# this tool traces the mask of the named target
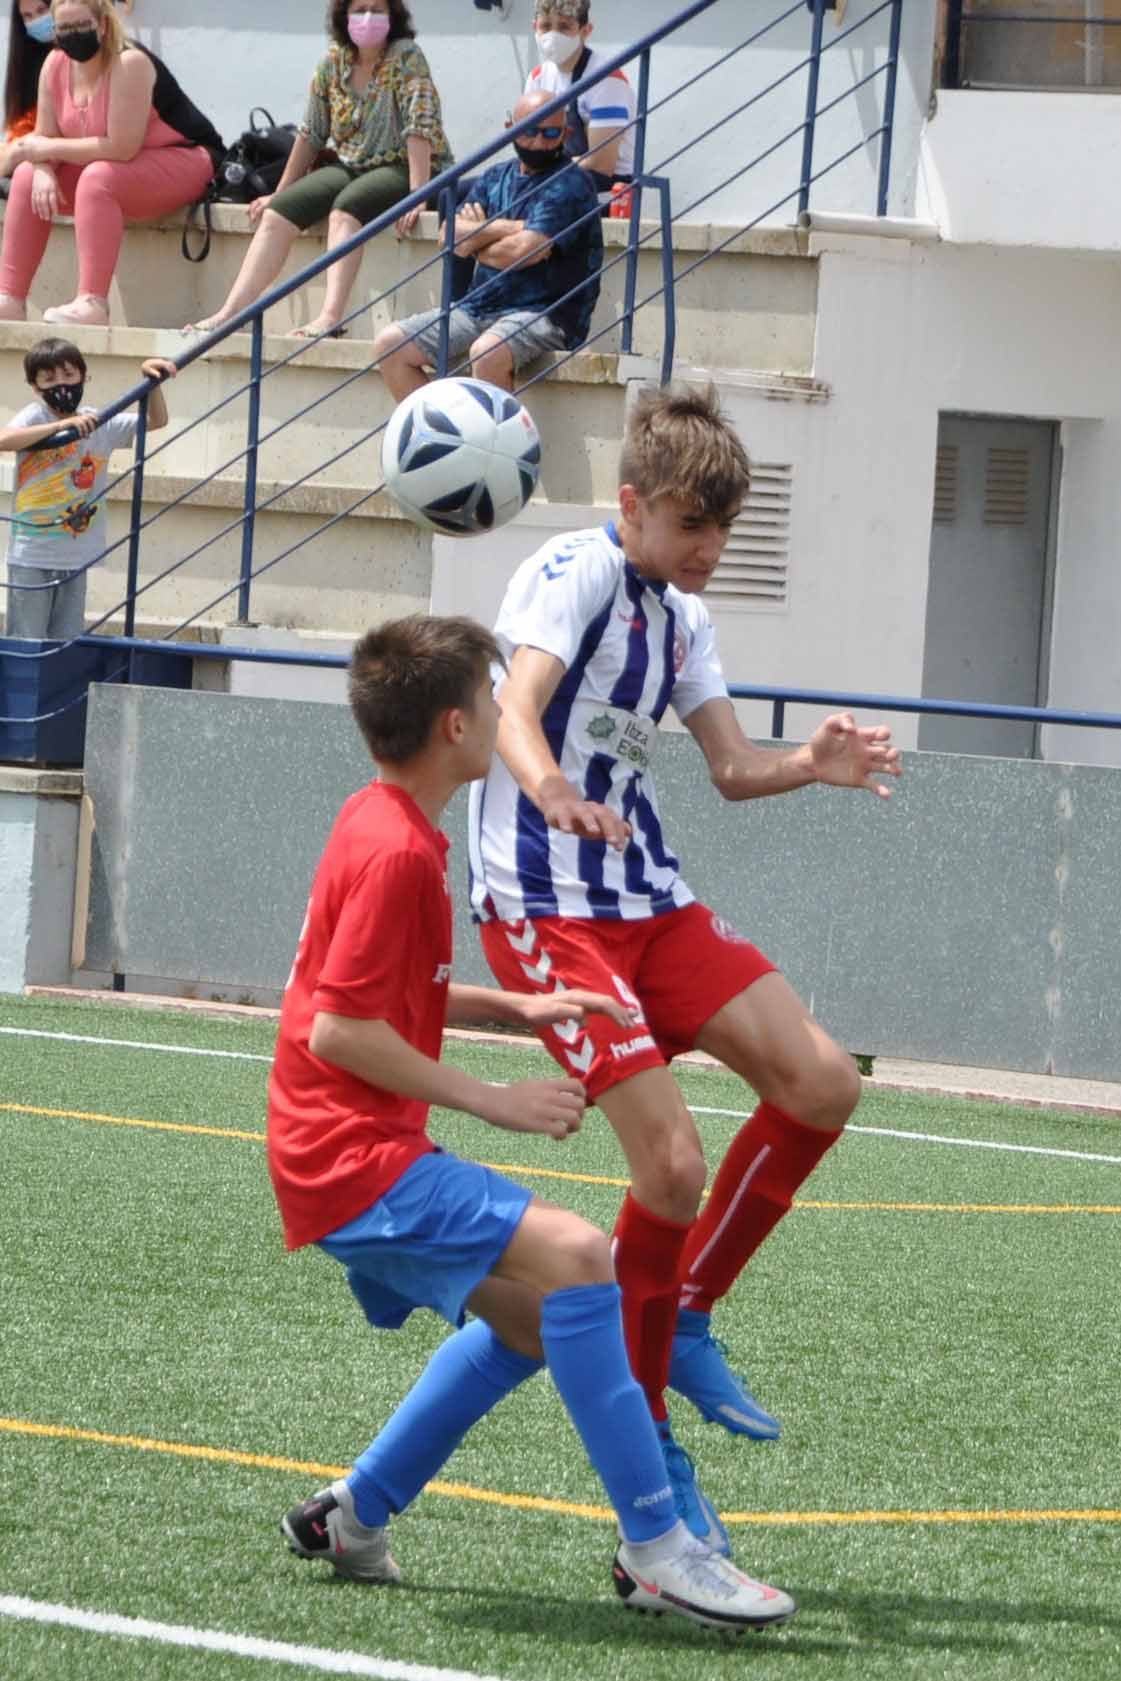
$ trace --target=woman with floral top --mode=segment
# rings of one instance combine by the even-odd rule
[[[440,101],[404,0],[330,0],[327,23],[331,45],[313,75],[306,112],[277,191],[250,203],[249,219],[260,224],[233,287],[219,311],[184,331],[206,333],[251,304],[277,277],[299,232],[328,217],[327,249],[332,249],[454,162],[441,125]],[[337,335],[363,255],[360,248],[326,270],[326,295],[321,313],[295,336]],[[416,208],[397,219],[398,235],[411,231],[419,214]],[[338,161],[314,168],[317,157],[328,147]]]

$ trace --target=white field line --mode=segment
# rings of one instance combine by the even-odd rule
[[[850,1123],[845,1129],[847,1133],[936,1144],[953,1147],[974,1148],[1060,1158],[1077,1161],[1121,1166],[1121,1156],[1076,1151],[1057,1148],[929,1134],[915,1131],[869,1127]],[[12,1027],[0,1027],[0,1035],[52,1040],[110,1047],[248,1061],[269,1064],[274,1060],[270,1055],[138,1041],[131,1041]],[[743,1120],[746,1111],[689,1105],[694,1114]]]
[[[378,1678],[382,1681],[495,1681],[475,1673],[407,1663],[347,1652],[302,1645],[80,1609],[13,1596],[0,1596],[0,1616],[100,1634],[155,1642],[159,1644],[224,1653],[338,1675]]]
[[[60,1041],[72,1043],[152,1051],[256,1062],[271,1064],[273,1059],[271,1055],[141,1041],[133,1041],[12,1027],[0,1027],[0,1035]]]

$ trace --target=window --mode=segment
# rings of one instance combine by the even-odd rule
[[[1108,92],[1121,90],[1121,0],[943,0],[940,34],[943,87]]]

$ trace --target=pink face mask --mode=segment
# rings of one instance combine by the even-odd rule
[[[386,14],[367,12],[361,12],[348,15],[348,32],[350,39],[355,46],[361,48],[384,46],[389,33],[390,21]]]

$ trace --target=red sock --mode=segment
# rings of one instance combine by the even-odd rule
[[[840,1135],[840,1130],[828,1131],[808,1127],[764,1101],[733,1140],[718,1171],[708,1200],[692,1227],[684,1254],[680,1306],[702,1312],[710,1312],[715,1301],[726,1294],[751,1256],[790,1207],[795,1192]]]
[[[614,1230],[615,1275],[621,1291],[624,1332],[631,1369],[645,1393],[655,1420],[668,1417],[664,1396],[678,1306],[678,1283],[683,1253],[693,1223],[673,1222],[644,1208],[628,1190]]]

